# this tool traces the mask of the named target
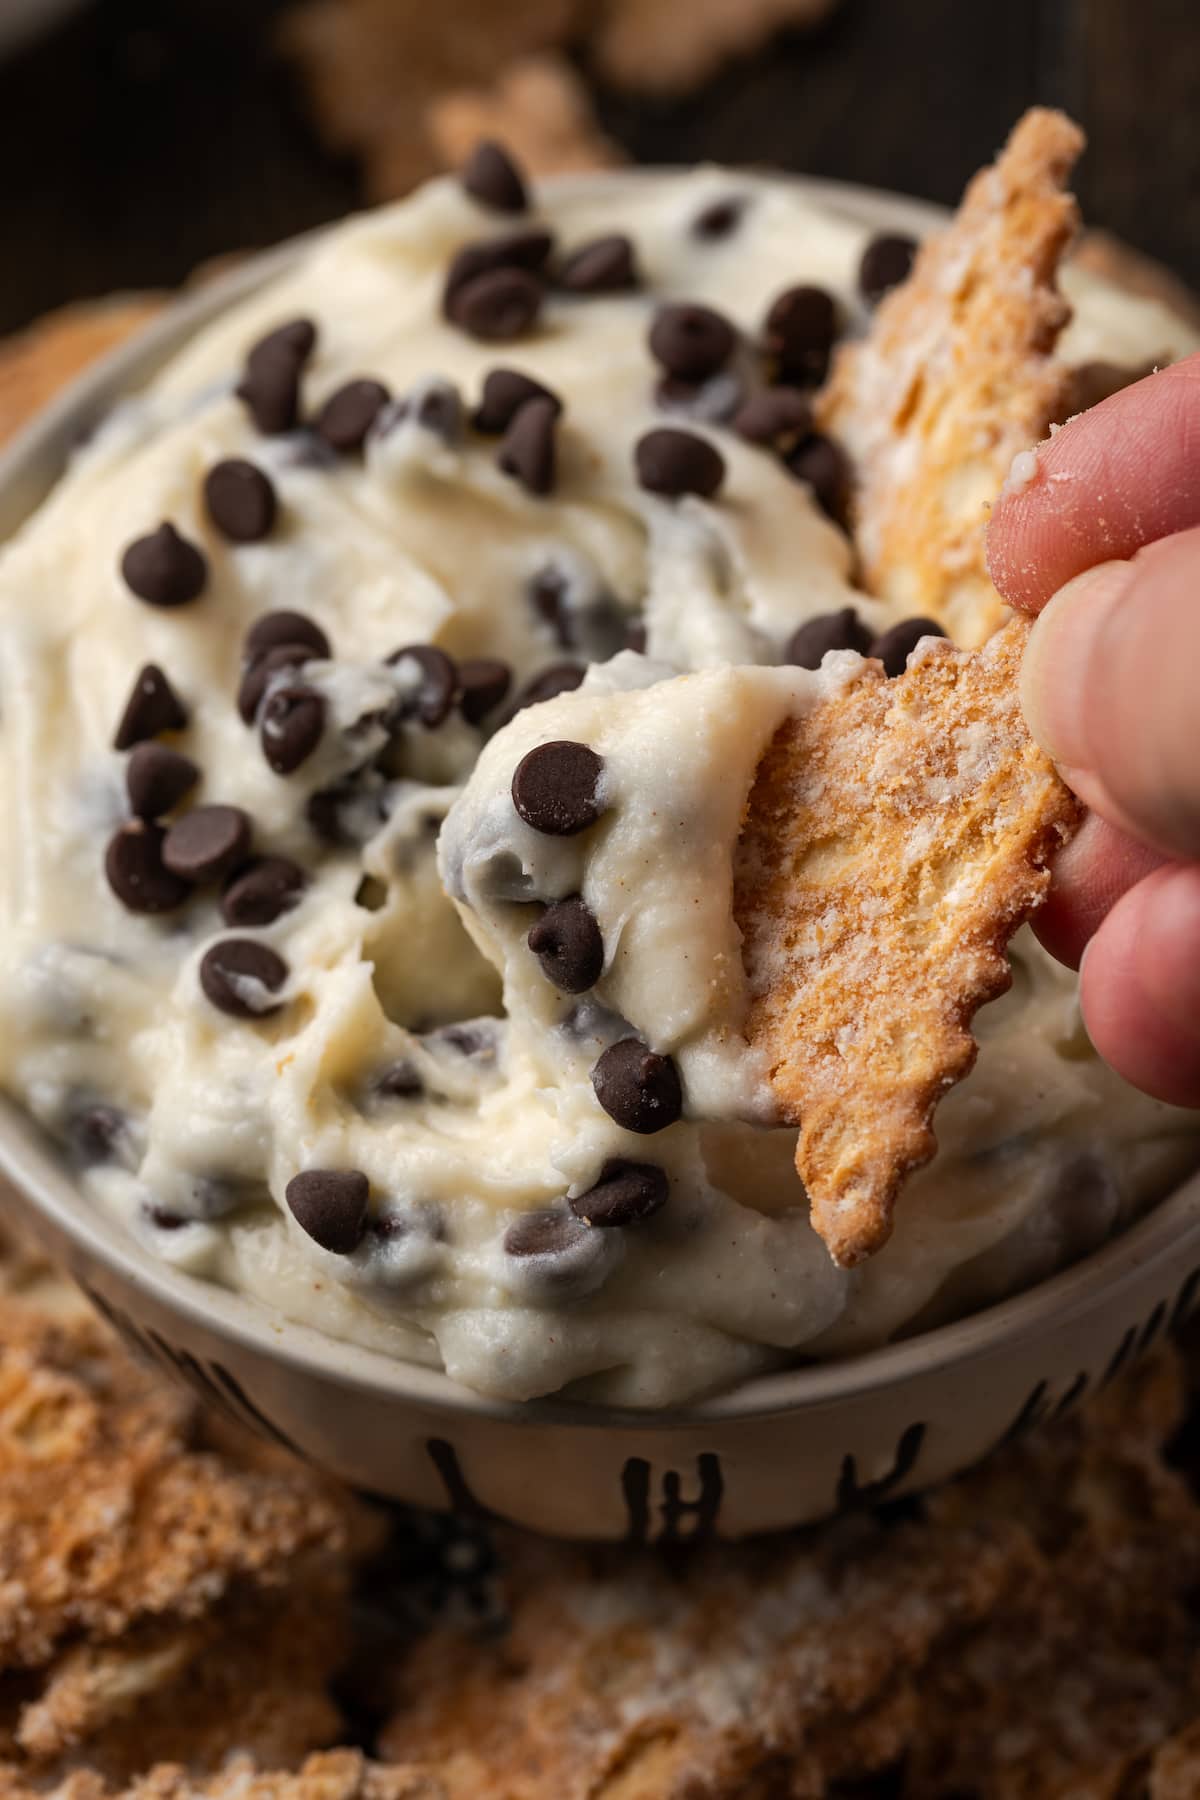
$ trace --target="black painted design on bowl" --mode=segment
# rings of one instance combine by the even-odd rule
[[[1009,1427],[1003,1432],[993,1448],[998,1450],[1014,1442],[1029,1430],[1042,1423],[1049,1414],[1048,1381],[1044,1377],[1036,1383]]]
[[[1136,1326],[1130,1326],[1123,1334],[1105,1369],[1098,1385],[1102,1388],[1110,1384],[1126,1365],[1134,1351],[1137,1341],[1138,1331]]]
[[[1200,1295],[1200,1268],[1192,1270],[1180,1286],[1171,1310],[1170,1325],[1169,1330],[1174,1331],[1183,1323],[1193,1310]]]
[[[905,1429],[899,1438],[892,1467],[883,1477],[859,1484],[856,1457],[849,1453],[844,1456],[836,1490],[836,1507],[839,1512],[873,1506],[890,1496],[915,1471],[927,1431],[926,1422],[914,1422]]]
[[[1089,1375],[1087,1371],[1079,1371],[1070,1385],[1065,1391],[1053,1409],[1052,1416],[1056,1419],[1060,1418],[1070,1411],[1082,1398],[1089,1386]]]
[[[662,1499],[657,1509],[662,1519],[662,1528],[655,1538],[652,1532],[650,1495],[653,1470],[649,1461],[638,1456],[626,1459],[621,1475],[621,1487],[629,1522],[625,1541],[632,1546],[641,1546],[653,1541],[662,1544],[695,1543],[714,1536],[724,1493],[724,1477],[720,1458],[715,1452],[702,1452],[696,1458],[698,1489],[695,1499],[682,1498],[682,1480],[678,1471],[669,1468],[662,1473]],[[695,1521],[687,1532],[681,1531],[680,1524],[686,1517]]]
[[[446,1439],[428,1438],[424,1447],[444,1487],[451,1512],[458,1516],[476,1519],[491,1519],[498,1516],[476,1498],[463,1472],[455,1449]]]
[[[1165,1301],[1159,1301],[1153,1309],[1141,1331],[1138,1341],[1137,1353],[1139,1357],[1145,1354],[1158,1339],[1167,1316],[1167,1305]]]

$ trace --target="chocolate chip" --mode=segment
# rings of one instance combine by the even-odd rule
[[[131,810],[135,816],[147,821],[153,821],[173,809],[198,781],[200,772],[196,764],[187,757],[167,747],[151,742],[141,742],[133,750],[125,769],[126,787]]]
[[[474,1021],[454,1023],[443,1027],[431,1036],[433,1041],[448,1046],[461,1055],[490,1064],[495,1064],[498,1048],[497,1029],[493,1021],[486,1018]]]
[[[360,450],[377,416],[390,399],[389,391],[383,384],[371,378],[357,378],[340,386],[322,405],[314,423],[315,430],[323,440],[339,453],[349,454]]]
[[[284,352],[293,356],[301,363],[306,362],[314,350],[317,339],[317,328],[314,322],[306,317],[298,317],[276,328],[255,343],[247,354],[247,362],[252,362],[259,357]]]
[[[162,848],[163,863],[175,874],[192,883],[222,880],[247,859],[251,840],[251,823],[247,814],[239,808],[226,805],[208,805],[194,808],[169,827]]]
[[[627,624],[625,638],[625,648],[638,654],[646,654],[648,635],[646,626],[640,619]]]
[[[459,707],[467,723],[478,724],[506,698],[512,683],[512,670],[508,664],[497,659],[475,658],[460,662],[458,666],[459,694]]]
[[[220,461],[209,470],[204,483],[204,495],[207,511],[214,524],[225,537],[237,543],[256,542],[268,536],[275,522],[277,505],[275,489],[268,476],[254,464],[244,459],[231,458]]]
[[[769,309],[763,328],[764,349],[775,362],[779,377],[803,386],[817,385],[824,379],[837,327],[836,307],[832,296],[823,288],[802,284],[786,290],[777,297]]]
[[[722,485],[726,473],[724,459],[708,440],[686,431],[673,428],[657,428],[643,435],[635,446],[635,466],[640,485],[652,493],[673,497],[690,493],[711,499]]]
[[[520,337],[532,327],[541,311],[543,286],[535,276],[519,268],[505,267],[474,277],[455,291],[452,320],[470,335],[484,342],[502,342]]]
[[[283,1002],[274,997],[287,981],[289,972],[287,964],[272,948],[254,938],[233,937],[220,940],[205,952],[199,967],[200,984],[205,995],[216,1008],[232,1016],[253,1019],[267,1016],[279,1010]]]
[[[554,487],[556,469],[555,434],[560,406],[554,399],[531,399],[520,407],[507,431],[497,454],[497,465],[504,472],[516,478],[527,491],[538,497],[548,495]]]
[[[297,904],[307,883],[307,876],[296,863],[282,856],[264,856],[251,861],[230,880],[224,890],[221,901],[221,914],[228,925],[242,928],[267,926]]]
[[[161,731],[184,729],[188,722],[187,712],[164,672],[157,664],[148,663],[139,671],[113,739],[115,749],[124,750],[155,736]]]
[[[396,667],[407,661],[421,671],[419,686],[399,701],[396,713],[397,722],[415,716],[427,729],[436,729],[448,717],[458,692],[458,671],[453,659],[437,646],[417,644],[405,646],[394,652],[386,659],[389,666]]]
[[[463,188],[474,199],[486,207],[505,212],[518,213],[527,210],[528,194],[524,179],[517,165],[500,143],[491,139],[483,139],[477,144],[463,167],[460,177]]]
[[[285,1197],[289,1208],[303,1230],[325,1250],[342,1255],[350,1255],[362,1241],[366,1228],[370,1191],[368,1178],[358,1170],[312,1169],[296,1175],[286,1184]]]
[[[537,275],[542,273],[554,246],[553,235],[541,227],[476,241],[462,246],[452,259],[447,271],[442,292],[442,314],[452,322],[456,322],[456,305],[458,293],[477,277],[500,269],[515,268]]]
[[[413,1098],[423,1093],[424,1085],[419,1073],[410,1061],[401,1059],[382,1072],[374,1084],[375,1092],[389,1098]]]
[[[682,1113],[682,1091],[675,1064],[670,1057],[652,1052],[640,1038],[630,1037],[616,1042],[600,1056],[592,1071],[592,1083],[597,1099],[606,1112],[623,1128],[641,1134],[651,1134],[674,1123]]]
[[[265,703],[260,728],[260,742],[268,766],[278,775],[288,775],[298,768],[317,747],[324,729],[326,708],[324,698],[312,689],[297,684],[274,689]]]
[[[545,1208],[533,1210],[523,1214],[507,1228],[503,1241],[504,1252],[515,1258],[558,1256],[581,1245],[587,1237],[587,1228],[577,1219],[558,1209]]]
[[[529,401],[536,400],[551,403],[556,411],[561,410],[561,401],[544,385],[519,371],[502,367],[489,371],[484,380],[480,403],[472,418],[473,427],[483,434],[498,434],[506,431],[518,412]]]
[[[506,710],[502,723],[506,723],[524,708],[550,700],[563,693],[573,691],[581,685],[587,670],[576,664],[563,662],[549,665],[534,675],[519,692]]]
[[[306,643],[284,643],[276,645],[252,661],[243,671],[237,695],[237,708],[240,716],[247,725],[253,723],[272,676],[283,670],[298,670],[317,655]]]
[[[622,1227],[642,1221],[661,1209],[668,1197],[669,1184],[665,1172],[655,1165],[615,1158],[605,1161],[594,1187],[568,1201],[573,1213],[588,1225],[594,1227]]]
[[[118,1161],[127,1135],[128,1121],[124,1113],[115,1107],[104,1103],[95,1103],[82,1106],[72,1112],[65,1122],[64,1137],[73,1161],[84,1168]]]
[[[458,444],[463,434],[463,405],[459,390],[449,381],[439,377],[431,377],[421,383],[409,393],[390,403],[378,414],[373,430],[376,436],[385,437],[399,425],[410,420],[448,445]]]
[[[265,435],[278,435],[293,430],[298,421],[301,373],[316,343],[316,328],[309,319],[300,318],[283,325],[257,342],[249,351],[241,379],[235,391],[246,405],[257,429]]]
[[[818,615],[802,623],[789,638],[782,657],[783,663],[809,669],[818,669],[825,654],[831,651],[853,650],[862,655],[868,654],[872,636],[851,606],[834,612]]]
[[[280,609],[262,614],[251,626],[244,641],[244,653],[251,659],[279,645],[307,645],[317,657],[324,659],[331,657],[332,651],[328,637],[319,625],[307,615],[296,611]]]
[[[131,543],[123,553],[120,566],[125,583],[133,593],[148,604],[162,608],[174,608],[191,602],[203,591],[207,578],[207,560],[199,548],[181,535],[169,521],[164,521],[155,531]]]
[[[631,291],[640,286],[640,277],[636,265],[633,244],[625,234],[609,234],[584,243],[567,256],[557,271],[557,285],[570,293],[585,295]]]
[[[511,789],[514,805],[519,816],[536,831],[553,836],[571,836],[591,826],[606,809],[599,793],[604,770],[604,760],[587,745],[568,740],[558,740],[538,746],[526,753],[514,772]]]
[[[701,304],[679,303],[661,307],[653,320],[648,339],[651,354],[669,374],[689,382],[702,381],[724,366],[733,353],[737,341],[735,329],[721,314]]]
[[[690,227],[692,235],[704,241],[718,241],[731,235],[740,224],[749,203],[749,196],[731,195],[708,204],[694,218]]]
[[[745,402],[733,419],[733,429],[742,437],[751,443],[783,449],[812,431],[812,406],[806,395],[797,388],[778,386],[758,393]]]
[[[835,442],[822,434],[811,432],[785,454],[784,460],[792,475],[810,486],[818,503],[830,518],[844,527],[846,520],[851,486],[849,465],[843,452]]]
[[[896,234],[880,234],[868,242],[861,257],[858,274],[858,283],[861,294],[868,305],[874,306],[892,289],[908,278],[919,246],[911,236]]]
[[[387,817],[382,786],[374,788],[365,785],[360,771],[358,778],[350,777],[328,788],[311,793],[305,804],[305,817],[316,836],[327,844],[339,847],[365,844]]]
[[[742,403],[745,391],[745,381],[734,369],[726,369],[700,382],[689,382],[673,376],[663,376],[655,386],[655,402],[661,409],[682,414],[699,422],[723,424],[731,419]]]
[[[174,910],[183,904],[190,892],[189,883],[164,867],[162,849],[165,834],[161,827],[137,819],[124,824],[108,842],[105,860],[105,873],[111,889],[128,911],[141,914],[155,914]]]
[[[941,625],[933,619],[918,616],[901,621],[878,636],[871,643],[867,654],[881,661],[888,676],[895,677],[903,673],[912,652],[923,637],[930,636],[945,638],[947,634]]]
[[[548,980],[561,991],[573,994],[585,992],[600,978],[604,962],[604,943],[598,922],[582,897],[575,895],[549,905],[528,933],[527,944],[537,957]]]

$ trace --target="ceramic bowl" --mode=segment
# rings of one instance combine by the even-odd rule
[[[29,1221],[130,1346],[194,1388],[205,1401],[363,1490],[423,1506],[497,1518],[565,1537],[671,1541],[717,1532],[733,1536],[807,1523],[836,1510],[901,1496],[953,1474],[1031,1425],[1065,1411],[1138,1356],[1190,1309],[1200,1289],[1200,1175],[1087,1260],[1014,1299],[903,1343],[851,1359],[762,1376],[704,1403],[653,1414],[547,1400],[515,1405],[479,1396],[437,1372],[343,1344],[158,1261],[85,1199],[52,1146],[18,1110],[0,1101],[0,1165]],[[0,539],[10,534],[53,485],[73,444],[118,395],[143,383],[199,326],[273,276],[299,253],[295,245],[261,256],[177,307],[68,390],[0,459]],[[808,182],[817,197],[881,228],[923,231],[940,216],[931,208],[866,190]]]

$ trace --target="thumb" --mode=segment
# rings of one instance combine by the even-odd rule
[[[1184,531],[1141,550],[1131,561],[1105,563],[1069,581],[1049,602],[1031,632],[1022,670],[1022,700],[1029,728],[1084,800],[1119,828],[1173,858],[1200,859],[1200,733],[1195,670],[1200,666],[1200,528]]]

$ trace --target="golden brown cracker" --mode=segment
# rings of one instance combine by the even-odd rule
[[[244,1750],[230,1755],[221,1768],[201,1779],[183,1765],[161,1764],[133,1778],[125,1785],[111,1785],[97,1772],[83,1768],[68,1775],[51,1791],[54,1800],[464,1800],[463,1795],[452,1796],[437,1778],[421,1771],[372,1763],[358,1750],[346,1748],[311,1755],[298,1770],[262,1770]],[[33,1787],[20,1771],[0,1768],[0,1800],[45,1800],[47,1789]]]
[[[499,139],[531,177],[583,171],[612,166],[624,160],[616,146],[604,136],[595,119],[587,92],[570,63],[560,54],[544,53],[520,59],[503,69],[495,83],[486,87],[451,90],[431,102],[427,117],[429,133],[440,162],[453,168],[463,164],[480,138]]]
[[[1027,732],[1018,703],[1017,675],[1028,622],[1015,619],[978,652],[963,652],[936,638],[893,681],[872,661],[851,675],[844,690],[783,725],[759,767],[736,860],[734,910],[741,931],[751,998],[747,1036],[768,1058],[771,1084],[784,1119],[801,1127],[795,1162],[810,1196],[814,1224],[838,1262],[851,1267],[885,1243],[899,1186],[937,1148],[930,1122],[937,1100],[972,1067],[977,1048],[967,1027],[976,1008],[1009,986],[1005,945],[1048,888],[1047,857],[1074,829],[1081,809]]]
[[[1059,263],[1077,227],[1077,208],[1064,186],[1084,141],[1077,127],[1060,113],[1035,108],[1019,122],[997,163],[972,179],[954,221],[922,247],[909,279],[881,302],[866,338],[842,349],[818,408],[820,422],[847,448],[855,471],[854,530],[866,587],[912,614],[933,617],[962,645],[978,645],[1001,623],[1005,609],[987,574],[984,556],[986,514],[1016,454],[1044,437],[1051,421],[1062,415],[1065,372],[1052,351],[1070,310],[1055,285]]]
[[[51,313],[21,333],[0,343],[0,445],[9,438],[52,399],[55,393],[96,358],[111,349],[152,319],[162,304],[152,296],[129,296],[76,304]]]
[[[676,0],[613,0],[601,9],[590,47],[600,71],[610,83],[638,92],[665,94],[685,93],[714,78],[727,62],[753,55],[781,30],[809,28],[832,13],[838,0],[692,0],[684,12]]]

